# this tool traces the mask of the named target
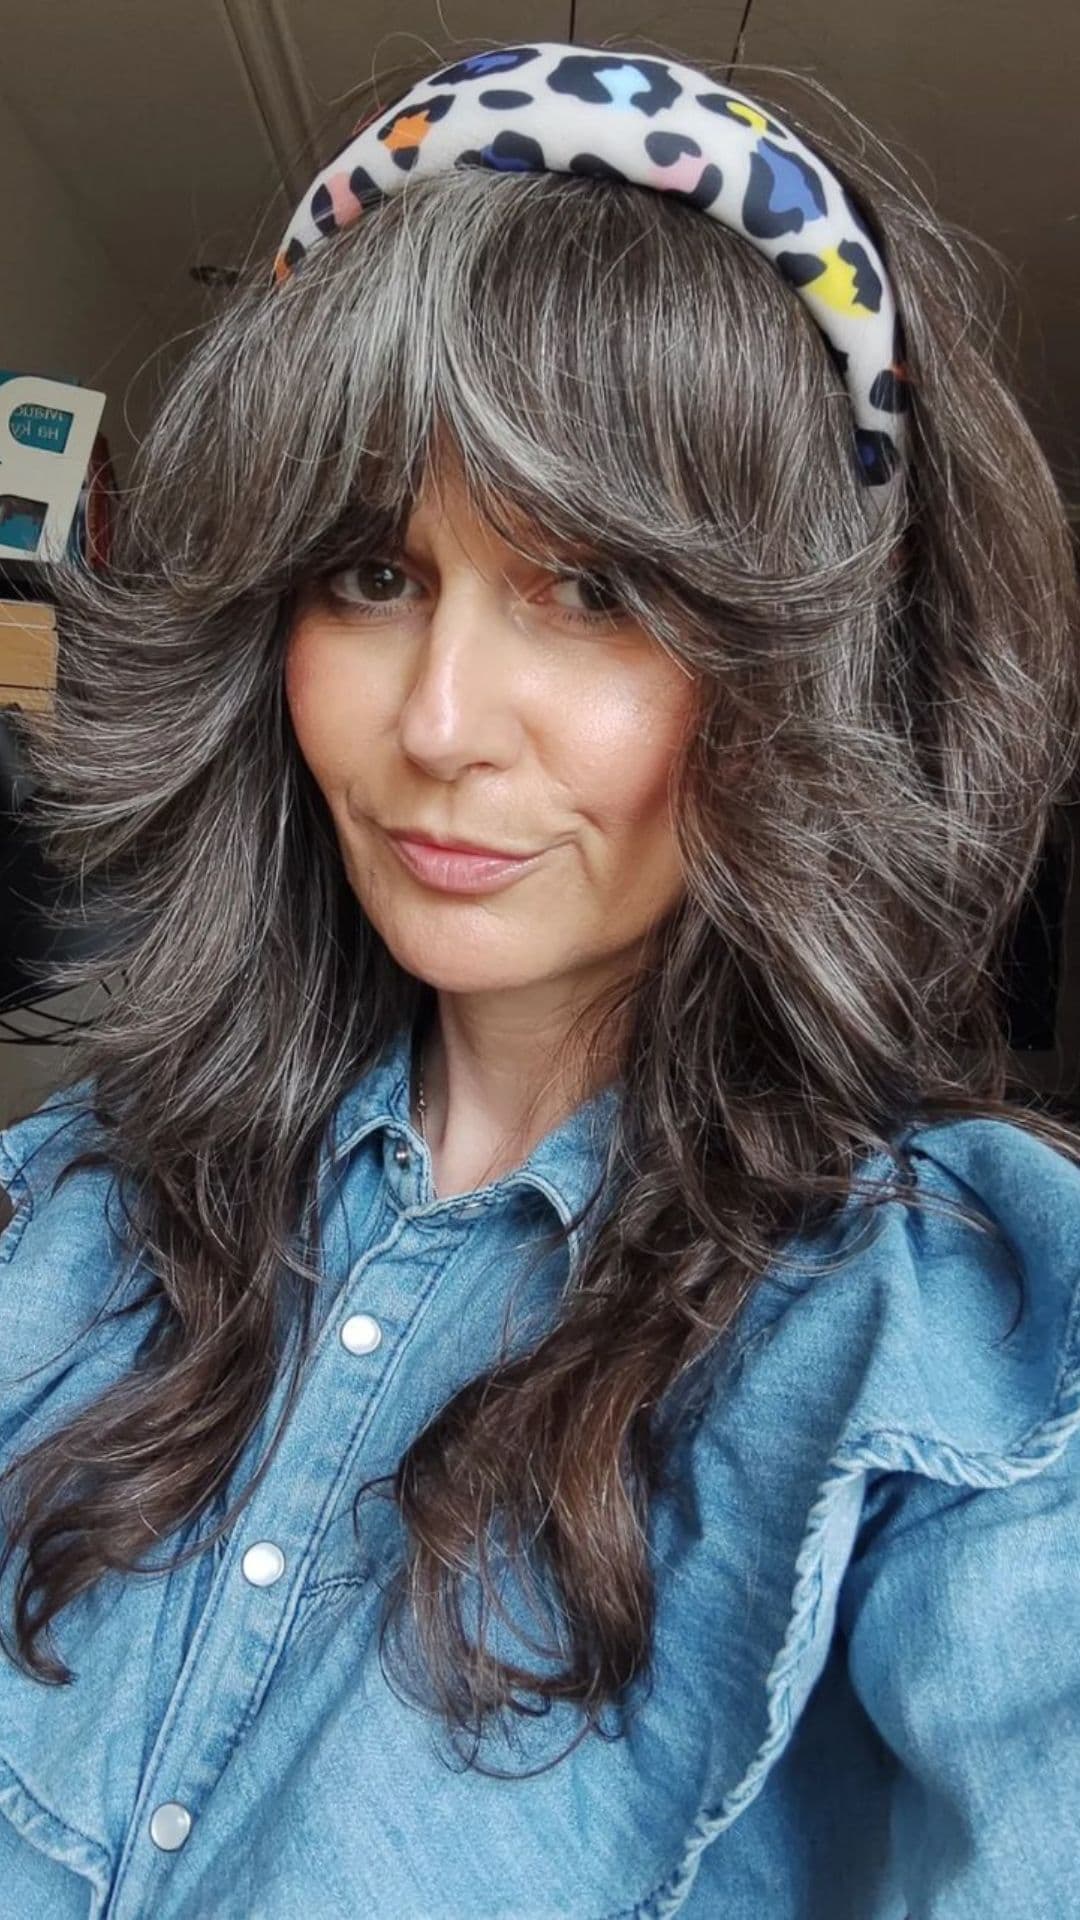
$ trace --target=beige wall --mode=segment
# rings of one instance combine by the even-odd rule
[[[159,330],[124,275],[107,256],[79,204],[59,178],[14,109],[0,97],[0,178],[3,182],[5,237],[3,280],[0,290],[0,369],[42,373],[104,391],[107,397],[102,423],[121,479],[129,463],[132,424],[137,426],[145,402],[130,390],[140,366],[158,345]],[[134,419],[125,422],[124,398],[136,401]]]

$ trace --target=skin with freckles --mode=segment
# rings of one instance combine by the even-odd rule
[[[420,494],[401,550],[342,571],[305,592],[296,603],[286,654],[285,693],[298,745],[329,808],[350,887],[399,965],[435,988],[438,1011],[423,1049],[426,1127],[438,1195],[470,1190],[512,1167],[591,1089],[553,1078],[551,1063],[574,1015],[599,988],[632,970],[645,933],[677,904],[684,890],[667,800],[668,775],[692,710],[694,687],[690,674],[619,605],[608,582],[526,561],[471,511],[458,481]],[[436,891],[404,869],[385,832],[403,828],[542,857],[505,888],[478,896]]]

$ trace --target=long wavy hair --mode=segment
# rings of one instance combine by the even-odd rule
[[[976,1115],[1013,1120],[1080,1162],[1080,1132],[1012,1074],[1003,1021],[1002,956],[1058,806],[1072,797],[1079,715],[1074,562],[1061,501],[1037,444],[995,366],[996,334],[972,254],[864,130],[811,132],[877,234],[897,288],[913,384],[907,495],[880,519],[853,466],[849,400],[821,336],[777,271],[743,240],[674,197],[587,178],[464,170],[419,180],[319,248],[281,289],[260,255],[174,375],[137,455],[111,569],[55,568],[61,667],[54,715],[27,728],[36,809],[52,860],[95,892],[111,994],[72,1051],[65,1088],[90,1076],[103,1143],[69,1162],[114,1168],[131,1245],[145,1260],[157,1331],[131,1372],[8,1467],[8,1556],[22,1549],[9,1655],[46,1684],[72,1678],[44,1645],[58,1611],[109,1571],[126,1571],[206,1510],[244,1450],[283,1362],[282,1325],[302,1326],[282,1428],[300,1387],[311,1286],[320,1280],[317,1160],[335,1105],[431,994],[389,954],[349,889],[328,812],[300,754],[283,695],[283,661],[297,592],[338,568],[392,553],[441,447],[460,462],[477,515],[541,563],[598,571],[695,680],[696,712],[669,789],[686,890],[631,977],[577,1023],[584,1055],[617,1033],[623,1090],[611,1142],[617,1204],[590,1218],[585,1255],[550,1327],[523,1353],[500,1353],[417,1433],[382,1491],[401,1508],[404,1549],[384,1610],[410,1686],[457,1730],[543,1698],[578,1702],[587,1725],[649,1661],[654,1611],[646,1521],[663,1469],[673,1388],[714,1355],[755,1283],[792,1235],[819,1230],[859,1188],[858,1164],[913,1122]],[[497,1611],[486,1546],[498,1526],[502,1551],[552,1583],[565,1625],[554,1666],[537,1673],[498,1660],[462,1626],[464,1584],[476,1577]],[[194,1549],[202,1553],[241,1511],[255,1480]],[[913,1202],[903,1177],[863,1199]]]

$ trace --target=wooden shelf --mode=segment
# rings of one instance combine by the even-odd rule
[[[26,711],[40,712],[51,710],[55,693],[57,640],[54,608],[38,601],[0,600],[0,708],[17,706]]]

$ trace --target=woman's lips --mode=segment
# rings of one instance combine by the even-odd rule
[[[447,850],[424,841],[388,836],[401,861],[413,875],[427,885],[441,891],[474,893],[492,891],[533,868],[543,854],[512,858]]]

